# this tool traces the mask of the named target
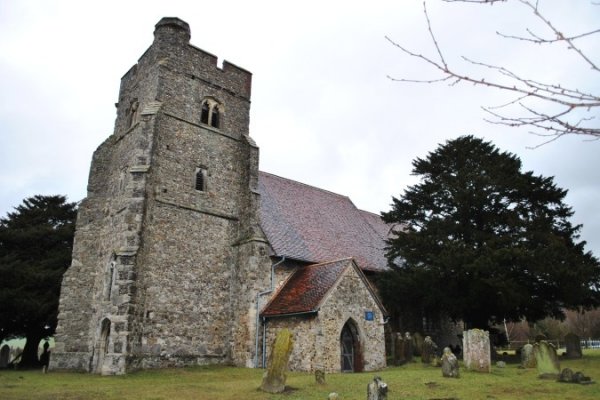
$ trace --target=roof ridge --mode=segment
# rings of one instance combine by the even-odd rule
[[[314,189],[334,195],[348,200],[357,210],[359,210],[356,206],[352,201],[349,196],[340,194],[332,191],[308,184],[295,180],[288,178],[283,177],[278,175],[263,171],[259,171],[259,174],[267,175],[297,184],[298,184]]]

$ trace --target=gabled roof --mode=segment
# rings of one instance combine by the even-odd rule
[[[385,257],[385,240],[391,229],[377,215],[358,209],[348,197],[336,194],[328,191],[260,171],[259,175],[260,215],[261,226],[276,255],[298,260],[315,263],[344,258],[353,257],[362,270],[383,271],[388,267]]]
[[[265,307],[261,315],[265,317],[269,317],[316,312],[329,291],[340,278],[345,270],[351,265],[352,259],[344,259],[331,262],[306,266],[297,269],[284,283],[277,293],[273,296],[271,300]]]

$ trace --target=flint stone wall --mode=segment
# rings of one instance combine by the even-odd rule
[[[251,366],[254,354],[255,312],[252,307],[256,292],[268,289],[270,264],[266,241],[259,228],[257,215],[258,149],[248,134],[251,74],[227,62],[219,69],[216,57],[189,44],[189,28],[185,22],[167,17],[157,24],[154,43],[122,79],[114,133],[94,152],[88,185],[88,195],[79,208],[72,264],[63,277],[55,351],[51,358],[51,368],[118,374],[138,368],[233,362],[238,365]],[[216,99],[222,107],[221,126],[217,129],[200,124],[202,100],[208,97]],[[207,172],[206,191],[195,191],[196,168],[205,168]],[[110,332],[104,342],[101,330],[103,322],[110,321]]]
[[[356,271],[352,268],[348,268],[343,275],[338,284],[328,295],[326,300],[316,315],[312,314],[307,316],[272,318],[267,321],[267,343],[272,342],[278,330],[286,328],[293,332],[295,344],[289,363],[290,370],[299,371],[313,371],[319,368],[329,373],[341,371],[340,335],[345,323],[350,319],[358,329],[364,371],[370,371],[379,370],[386,367],[384,329],[382,312]],[[365,321],[365,314],[366,310],[373,311],[374,315],[373,321]]]

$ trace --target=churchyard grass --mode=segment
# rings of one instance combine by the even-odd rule
[[[301,373],[289,373],[287,385],[290,389],[286,393],[277,395],[259,391],[263,370],[212,366],[178,369],[143,371],[123,376],[104,377],[95,375],[76,373],[52,372],[45,375],[38,371],[0,370],[0,399],[86,400],[90,399],[149,400],[193,399],[222,400],[228,399],[257,400],[325,400],[330,392],[336,391],[342,400],[364,400],[366,396],[366,386],[378,374],[389,386],[388,399],[465,399],[576,400],[596,400],[600,398],[600,350],[584,350],[584,358],[579,360],[561,360],[561,368],[569,367],[575,371],[581,371],[599,383],[588,385],[567,384],[538,379],[536,370],[520,370],[517,364],[509,364],[504,368],[493,367],[491,374],[464,371],[461,364],[461,375],[460,379],[442,378],[440,368],[423,366],[420,361],[399,367],[393,367],[374,373],[346,374],[327,374],[325,386],[316,385],[313,374]]]

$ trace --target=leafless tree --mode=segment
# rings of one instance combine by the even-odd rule
[[[513,127],[528,127],[530,132],[544,137],[543,144],[567,135],[581,135],[596,140],[600,138],[600,125],[595,117],[600,109],[600,95],[592,89],[582,89],[564,86],[556,82],[550,83],[528,78],[506,66],[493,65],[463,56],[462,59],[477,70],[480,75],[476,76],[463,72],[448,61],[434,33],[433,24],[424,1],[423,9],[429,35],[435,50],[435,55],[431,56],[410,49],[388,37],[386,39],[407,55],[414,57],[430,66],[440,74],[440,78],[430,79],[413,79],[389,77],[392,81],[426,83],[430,84],[443,82],[452,85],[467,83],[513,93],[514,97],[504,104],[482,107],[489,115],[488,122]],[[556,24],[544,16],[540,8],[540,0],[442,0],[446,2],[479,3],[492,4],[497,3],[518,2],[539,21],[544,28],[545,32],[537,32],[527,27],[525,35],[521,36],[495,32],[500,38],[537,45],[548,46],[564,44],[579,62],[585,63],[594,73],[600,72],[599,64],[578,45],[580,39],[600,34],[600,29],[574,34],[567,34]]]

